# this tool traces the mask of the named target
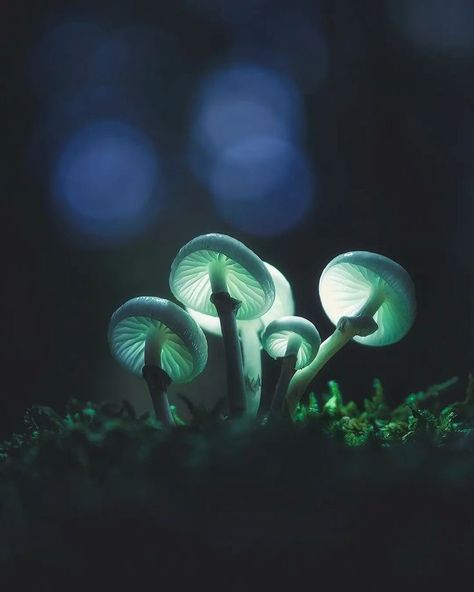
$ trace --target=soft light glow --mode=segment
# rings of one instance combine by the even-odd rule
[[[304,318],[295,316],[286,316],[275,320],[267,326],[262,335],[262,345],[269,355],[275,359],[284,357],[288,355],[297,355],[296,366],[296,370],[308,366],[315,357],[321,344],[321,339],[319,333],[316,328],[311,322]]]
[[[198,325],[181,307],[170,301],[156,297],[143,296],[131,299],[117,309],[112,316],[109,324],[108,339],[112,354],[123,367],[141,377],[144,364],[155,364],[160,366],[174,382],[183,383],[190,381],[203,371],[207,363],[208,351],[206,338]],[[148,361],[151,353],[152,362]]]
[[[407,272],[396,262],[382,255],[364,251],[354,251],[337,256],[324,268],[319,281],[319,292],[322,305],[331,322],[336,326],[341,316],[368,315],[373,317],[378,326],[376,331],[366,336],[354,336],[354,340],[365,345],[382,346],[397,342],[407,333],[413,324],[416,312],[416,305],[413,282]]]
[[[52,187],[55,209],[61,221],[67,223],[68,229],[89,243],[119,243],[141,231],[152,222],[162,206],[163,190],[157,155],[150,140],[138,129],[119,121],[101,121],[86,126],[67,141],[56,163],[52,178]]]
[[[181,248],[172,264],[169,283],[174,297],[188,307],[213,316],[217,316],[216,306],[210,301],[211,294],[221,291],[228,292],[232,298],[237,298],[241,302],[235,316],[239,320],[251,320],[259,317],[270,309],[275,297],[275,288],[270,274],[265,266],[255,253],[238,240],[226,235],[212,233],[194,238]]]
[[[290,283],[280,271],[272,265],[266,262],[263,262],[271,276],[275,287],[275,298],[272,305],[268,311],[257,319],[250,321],[238,321],[239,330],[243,327],[258,332],[265,328],[268,324],[277,319],[284,316],[294,315],[295,309],[294,300]],[[219,318],[193,310],[188,307],[188,312],[196,321],[202,329],[213,335],[222,336],[220,322]]]

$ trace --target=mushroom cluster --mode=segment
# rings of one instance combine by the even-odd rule
[[[196,237],[180,249],[171,265],[169,284],[172,294],[185,308],[163,298],[148,296],[133,298],[118,308],[111,317],[108,335],[111,352],[121,365],[147,382],[156,418],[168,429],[175,425],[166,392],[171,383],[190,382],[205,369],[208,357],[207,342],[203,331],[222,337],[226,363],[228,419],[256,418],[261,406],[262,369],[261,350],[281,362],[281,371],[266,417],[294,416],[298,404],[316,375],[335,353],[351,340],[370,346],[390,345],[400,340],[414,323],[416,307],[413,283],[407,271],[386,256],[364,251],[345,253],[334,258],[323,270],[319,283],[319,292],[323,308],[335,327],[334,333],[321,343],[319,332],[309,320],[294,315],[295,309],[291,286],[281,272],[260,258],[241,242],[227,235],[213,233]]]

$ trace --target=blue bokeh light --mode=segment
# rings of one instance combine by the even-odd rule
[[[291,80],[261,66],[250,63],[242,63],[220,69],[206,78],[202,84],[197,98],[191,135],[190,161],[193,172],[204,181],[208,178],[215,158],[232,146],[253,137],[270,136],[287,140],[297,138],[300,132],[302,123],[302,109],[301,98],[296,87]]]
[[[209,149],[214,154],[221,152],[250,137],[265,135],[271,135],[282,137],[288,136],[290,131],[284,121],[280,120],[272,110],[263,104],[249,99],[231,99],[205,108],[201,114],[202,140],[206,142]]]
[[[298,148],[303,122],[302,100],[298,89],[290,79],[272,70],[251,62],[237,63],[215,72],[205,79],[198,93],[191,137],[190,163],[194,173],[210,191],[217,214],[239,230],[255,235],[274,236],[289,230],[301,222],[313,204],[314,178],[306,159]]]
[[[238,199],[255,200],[262,199],[284,181],[289,167],[294,159],[294,151],[291,145],[278,138],[264,136],[247,139],[230,147],[217,159],[210,178],[210,186],[215,197],[220,200],[234,200]]]
[[[314,176],[308,163],[302,154],[291,144],[272,138],[257,138],[236,146],[222,155],[216,163],[212,179],[212,195],[217,213],[234,227],[249,234],[264,236],[275,236],[290,230],[302,222],[312,206],[316,187]]]
[[[152,25],[135,25],[124,27],[107,26],[103,23],[76,18],[46,26],[28,54],[25,64],[27,76],[35,92],[44,99],[41,117],[32,135],[29,157],[29,164],[38,176],[42,178],[42,171],[49,170],[50,160],[72,131],[94,120],[109,119],[125,121],[163,137],[164,121],[170,122],[176,110],[176,120],[180,117],[178,93],[183,96],[181,85],[186,78],[186,60],[180,49],[179,41],[173,33],[164,32]]]
[[[139,130],[125,123],[111,120],[95,122],[84,127],[71,137],[64,146],[53,170],[52,181],[53,204],[62,224],[85,244],[120,244],[145,229],[156,217],[163,204],[163,181],[155,148],[149,139]]]
[[[27,163],[31,173],[43,182],[47,181],[52,164],[62,150],[66,140],[78,130],[88,125],[92,122],[100,120],[127,121],[129,125],[135,126],[141,129],[147,129],[148,117],[147,104],[139,110],[136,104],[130,101],[122,94],[116,92],[109,87],[96,87],[88,88],[69,97],[59,97],[45,110],[41,119],[31,136],[27,154]]]

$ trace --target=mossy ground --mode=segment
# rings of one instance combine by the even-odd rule
[[[35,565],[39,570],[61,566],[73,569],[96,562],[110,570],[165,569],[179,570],[185,564],[188,576],[211,564],[230,569],[257,562],[262,571],[308,565],[323,571],[339,570],[341,563],[348,569],[368,572],[447,575],[455,568],[458,573],[470,564],[474,542],[474,385],[472,376],[466,384],[454,379],[409,396],[395,409],[388,408],[380,381],[374,380],[374,391],[360,409],[354,402],[344,402],[337,383],[331,382],[325,396],[309,396],[309,403],[298,408],[297,421],[262,422],[224,421],[218,409],[213,412],[193,408],[196,422],[167,432],[150,416],[137,417],[129,404],[93,404],[70,401],[63,415],[43,406],[32,407],[25,416],[25,432],[14,435],[0,447],[0,558],[5,566]]]

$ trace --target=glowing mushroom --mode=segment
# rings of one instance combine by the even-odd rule
[[[245,389],[242,366],[242,355],[238,338],[236,320],[249,320],[258,318],[268,311],[275,299],[275,288],[270,274],[260,258],[238,240],[228,236],[214,233],[200,236],[190,241],[180,250],[172,264],[170,278],[170,288],[175,297],[189,308],[208,315],[219,317],[225,349],[227,369],[229,413],[230,417],[238,417],[246,412]]]
[[[243,369],[246,394],[247,414],[251,417],[256,417],[259,408],[261,396],[261,377],[262,373],[261,356],[261,333],[271,322],[284,316],[293,315],[295,310],[294,300],[290,284],[283,274],[271,264],[263,262],[273,279],[275,290],[275,299],[270,309],[263,315],[257,319],[248,321],[244,320],[237,320],[237,327],[241,345],[243,360]],[[188,308],[188,312],[205,331],[211,334],[222,337],[219,319],[215,317]]]
[[[310,364],[317,355],[321,342],[319,333],[314,325],[305,318],[294,316],[287,316],[270,323],[262,334],[262,345],[269,355],[275,359],[282,359],[281,371],[272,402],[269,415],[274,416],[283,412],[288,385],[296,370],[304,368]]]
[[[416,311],[415,292],[413,282],[405,269],[391,259],[379,254],[363,251],[354,251],[337,256],[323,270],[319,284],[319,291],[322,304],[327,315],[336,326],[334,333],[322,343],[318,354],[312,363],[305,368],[296,372],[290,383],[287,396],[289,409],[293,412],[309,384],[329,359],[351,339],[368,346],[383,346],[393,344],[404,337],[414,322]]]
[[[188,313],[171,301],[155,297],[138,297],[130,300],[118,308],[112,316],[109,325],[108,338],[111,351],[120,364],[137,376],[143,376],[147,383],[157,418],[167,426],[175,424],[170,411],[166,390],[172,382],[179,383],[189,382],[200,373],[206,365],[208,354],[207,341],[201,329]]]

